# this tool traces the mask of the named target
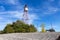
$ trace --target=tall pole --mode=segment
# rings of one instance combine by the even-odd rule
[[[28,23],[28,8],[26,4],[24,7],[24,9],[23,20],[27,25]]]
[[[51,29],[53,29],[53,26],[51,22]]]

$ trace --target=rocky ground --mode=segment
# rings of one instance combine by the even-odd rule
[[[60,33],[54,32],[48,32],[46,33],[16,33],[4,34],[0,34],[0,40],[56,40],[60,34]]]

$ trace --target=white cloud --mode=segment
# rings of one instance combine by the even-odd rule
[[[41,27],[37,27],[38,32],[41,32]]]
[[[0,0],[0,3],[4,4],[8,4],[17,5],[19,4],[19,1],[17,0]]]
[[[33,14],[29,14],[28,18],[29,16],[29,24],[32,24],[34,20],[39,19],[37,15]]]
[[[56,3],[59,3],[57,4],[60,8],[60,0]]]
[[[0,22],[0,30],[3,30],[7,24],[10,24],[14,21],[8,20],[7,20],[3,22]]]
[[[43,13],[44,14],[50,14],[48,15],[53,14],[55,14],[58,10],[59,12],[60,8],[56,7],[58,6],[53,6],[53,3],[55,5],[54,1],[56,0],[48,0],[44,2],[42,7]]]
[[[4,6],[0,6],[0,11],[5,11],[5,10]]]
[[[12,4],[16,4],[16,0],[7,0],[8,2]]]
[[[56,23],[58,24],[54,25],[53,26],[56,31],[56,32],[60,32],[60,24]]]
[[[23,14],[24,12],[23,11],[5,11],[5,12],[0,12],[1,13],[0,15],[2,14],[6,16],[0,16],[3,17],[3,19],[1,18],[0,22],[1,22],[2,19],[2,24],[0,23],[1,25],[0,27],[2,26],[2,24],[5,25],[9,23],[12,23],[13,21],[16,21],[16,20],[14,20],[12,19],[11,21],[10,18],[14,17],[14,18],[17,18],[17,20],[20,19],[21,21],[22,17],[23,17]],[[34,14],[28,14],[29,20],[28,20],[28,24],[32,24],[35,19],[38,19],[38,16]],[[7,14],[9,14],[8,16]],[[3,24],[4,21],[4,24]],[[5,18],[5,17],[7,17]],[[7,18],[7,19],[6,19]]]
[[[29,17],[28,24],[32,24],[35,19],[38,19],[37,15],[33,14],[28,14],[28,19]],[[22,12],[16,11],[15,14],[13,14],[11,15],[17,18],[22,19],[23,17],[23,13],[25,12]]]
[[[57,32],[60,32],[60,26],[57,22],[57,24],[52,24],[52,27],[51,24],[46,24],[45,28],[47,29],[45,30],[48,30],[52,28]]]
[[[2,20],[4,18],[0,16],[0,20]]]
[[[47,0],[50,2],[54,2],[56,0]]]
[[[10,4],[16,5],[16,11],[4,11],[4,12],[0,12],[0,15],[4,15],[0,17],[3,17],[2,23],[1,23],[1,20],[0,21],[1,26],[0,27],[2,26],[2,24],[4,25],[4,28],[6,24],[8,24],[8,23],[12,23],[13,21],[15,21],[19,19],[21,20],[23,16],[22,16],[24,12],[23,12],[23,10],[20,10],[20,8],[22,8],[23,6],[19,4],[18,0],[4,0],[3,3],[5,3],[5,6],[7,4],[9,5]],[[28,24],[32,24],[34,20],[38,19],[38,16],[37,15],[33,13],[31,14],[29,12],[28,17],[29,17]],[[15,19],[13,20],[12,17],[17,18],[16,20]],[[5,10],[4,7],[2,6],[3,9]],[[12,20],[9,19],[11,18]],[[1,3],[2,1],[0,1]],[[31,10],[29,9],[29,11]],[[5,23],[3,24],[3,22]],[[37,10],[39,10],[37,9]],[[17,5],[16,4],[17,4]],[[11,9],[12,10],[12,9]],[[36,10],[36,9],[35,9]],[[1,18],[2,19],[2,18]]]
[[[12,4],[14,5],[18,4],[19,1],[17,0],[6,0],[4,1],[8,4]]]
[[[53,7],[48,7],[47,10],[46,10],[42,13],[47,14],[54,14],[60,9]]]
[[[48,11],[55,12],[59,9],[53,7],[49,7],[48,10]]]

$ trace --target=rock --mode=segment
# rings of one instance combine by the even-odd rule
[[[55,40],[60,40],[60,34],[57,39]]]
[[[39,32],[35,33],[17,33],[5,34],[0,34],[0,40],[54,40],[58,39],[58,37],[60,34],[60,33],[54,32],[41,33],[37,33]]]

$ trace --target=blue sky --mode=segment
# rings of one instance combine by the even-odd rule
[[[51,22],[53,27],[57,32],[60,32],[60,0],[0,0],[0,30],[3,30],[6,25],[6,24],[14,22],[17,20],[21,20],[22,18],[23,12],[24,14],[23,9],[25,4],[27,4],[29,9],[28,12],[29,17],[28,15],[29,18],[29,24],[34,24],[35,26],[38,30],[39,31],[41,31],[41,27],[40,26],[43,22],[45,25],[45,29],[50,29],[51,27]]]

